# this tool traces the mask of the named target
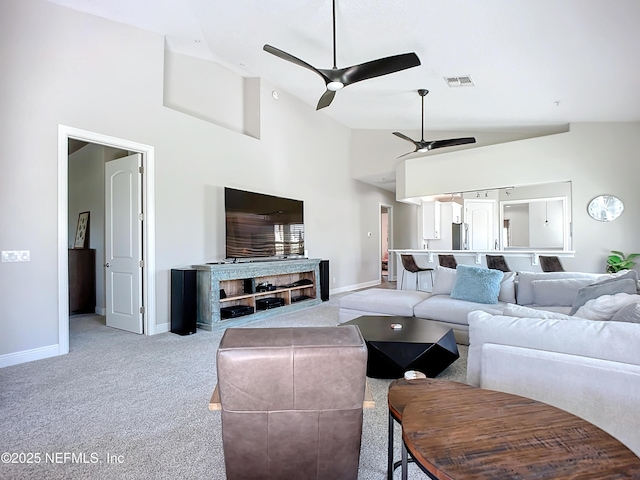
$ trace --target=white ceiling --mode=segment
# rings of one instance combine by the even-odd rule
[[[425,99],[425,126],[426,130],[473,131],[536,131],[542,127],[577,122],[617,122],[640,121],[640,0],[337,0],[337,67],[344,67],[407,52],[415,52],[423,63],[419,67],[353,84],[338,92],[331,106],[320,111],[351,128],[420,131],[421,116],[419,88],[428,88],[431,93]],[[163,34],[169,50],[211,60],[242,75],[257,76],[314,107],[325,90],[324,80],[312,72],[262,51],[266,42],[319,68],[332,68],[332,0],[49,0],[55,3]],[[448,88],[443,77],[470,75],[476,86]]]

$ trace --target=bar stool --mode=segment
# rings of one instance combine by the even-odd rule
[[[543,272],[563,272],[565,271],[562,264],[557,256],[539,256],[540,264]]]
[[[416,291],[419,291],[418,285],[419,273],[425,271],[429,271],[431,278],[431,284],[433,287],[433,268],[425,267],[420,267],[416,264],[414,256],[409,254],[402,254],[401,257],[402,263],[404,268],[402,274],[401,285],[400,290],[402,290],[404,278],[405,270],[416,274]]]
[[[456,269],[457,265],[457,262],[454,256],[455,255],[448,255],[450,254],[442,255],[439,254],[438,257],[440,266],[443,267],[454,269]]]
[[[510,268],[509,268],[504,256],[502,255],[491,255],[487,254],[486,256],[487,268],[492,269],[499,270],[503,272],[511,272]]]
[[[405,407],[411,403],[418,401],[419,402],[423,392],[437,390],[460,389],[461,383],[428,378],[407,380],[402,378],[392,382],[389,387],[388,394],[388,408],[389,412],[388,435],[388,466],[387,479],[392,480],[394,471],[398,466],[402,465],[402,480],[406,480],[408,475],[407,468],[407,463],[414,460],[408,459],[408,453],[404,442],[402,442],[402,455],[401,460],[394,463],[393,458],[394,436],[394,421],[402,424],[402,415]],[[475,388],[463,383],[464,387]]]

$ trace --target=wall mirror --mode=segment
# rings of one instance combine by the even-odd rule
[[[515,201],[507,201],[501,202],[502,245],[504,250],[521,249],[541,249],[564,250],[566,241],[565,237],[566,201],[564,197],[558,198],[546,198]]]
[[[500,245],[503,250],[571,250],[571,182],[556,182],[544,184],[506,189],[500,197],[500,224],[501,228]]]
[[[457,229],[455,224],[460,222],[455,215],[445,215],[444,206],[441,215],[441,226],[442,234],[440,238],[429,240],[428,248],[446,250],[457,249],[456,245],[465,245],[460,248],[475,251],[496,251],[540,250],[570,251],[572,247],[571,220],[572,201],[571,194],[571,181],[520,186],[512,186],[503,188],[472,191],[423,198],[422,200],[439,200],[444,205],[462,204],[462,227]],[[461,241],[455,242],[460,235],[465,236]]]
[[[621,215],[624,209],[623,202],[617,197],[610,195],[599,195],[590,201],[587,208],[589,214],[593,219],[604,222],[613,221]]]

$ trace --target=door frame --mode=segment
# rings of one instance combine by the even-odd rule
[[[391,251],[393,248],[393,205],[380,202],[378,209],[379,234],[378,257],[378,265],[381,265],[382,255],[381,239],[383,234],[382,229],[382,207],[387,208],[388,220],[388,237],[387,248],[389,252],[388,265],[388,273],[387,278],[389,282],[396,280],[395,271],[395,255]],[[378,268],[379,274],[379,282],[382,283],[382,277],[381,268]]]
[[[68,142],[70,138],[121,149],[142,154],[142,164],[144,173],[142,179],[142,205],[144,216],[142,231],[142,243],[144,263],[143,275],[143,303],[145,310],[143,321],[144,335],[152,335],[156,333],[155,256],[155,184],[154,175],[155,157],[153,146],[59,124],[58,129],[58,302],[59,334],[58,343],[59,355],[67,354],[69,350],[68,247]]]

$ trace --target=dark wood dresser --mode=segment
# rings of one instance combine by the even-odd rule
[[[96,249],[69,249],[68,273],[69,279],[69,314],[86,313],[94,313],[96,304],[96,268],[95,263]]]

